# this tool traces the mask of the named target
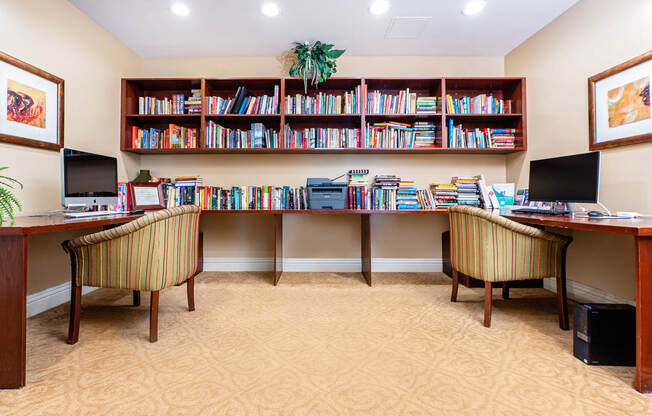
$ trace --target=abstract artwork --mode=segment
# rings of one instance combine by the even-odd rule
[[[0,97],[5,96],[0,101],[0,142],[34,147],[51,150],[58,150],[63,147],[64,97],[64,80],[20,60],[0,52]]]
[[[46,128],[46,94],[44,91],[25,85],[13,80],[8,79],[7,84],[7,120],[42,128]]]
[[[652,118],[650,104],[650,81],[652,77],[652,51],[646,53],[589,78],[589,150],[599,150],[614,147],[652,141]]]
[[[650,107],[649,78],[647,77],[628,83],[620,87],[612,89],[608,91],[608,107],[609,127],[616,127],[624,124],[631,123],[641,120],[650,118]]]

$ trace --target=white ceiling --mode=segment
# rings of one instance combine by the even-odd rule
[[[467,0],[392,0],[390,12],[381,16],[372,15],[367,11],[372,0],[273,0],[280,6],[281,14],[273,18],[266,17],[260,11],[263,0],[180,0],[192,10],[189,16],[181,17],[170,13],[170,5],[177,0],[69,0],[76,6],[142,57],[259,56],[277,56],[292,47],[292,41],[321,40],[347,50],[346,55],[414,55],[503,56],[577,2],[577,0],[487,0],[487,7],[480,15],[465,16],[460,12]],[[416,39],[387,39],[385,35],[393,17],[419,17],[432,16],[423,30],[412,30],[422,34]],[[399,24],[393,26],[407,28]]]

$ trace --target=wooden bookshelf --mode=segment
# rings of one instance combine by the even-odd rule
[[[353,114],[287,114],[285,100],[288,95],[304,94],[303,79],[289,78],[133,78],[122,80],[121,136],[120,140],[121,150],[139,154],[377,154],[507,154],[527,150],[526,83],[525,78],[330,78],[317,89],[310,87],[307,95],[322,93],[340,95],[360,87],[360,112]],[[437,127],[437,135],[442,147],[431,148],[391,149],[345,148],[331,149],[277,148],[208,148],[204,146],[206,124],[210,120],[228,128],[248,130],[252,123],[259,123],[278,132],[281,146],[283,142],[285,125],[290,125],[293,131],[311,127],[324,128],[360,128],[360,136],[364,136],[367,123],[377,123],[387,121],[411,123],[418,121],[432,121]],[[441,96],[442,107],[438,112],[402,114],[375,114],[367,111],[366,100],[368,92],[377,90],[384,93],[395,94],[408,88],[419,96]],[[513,128],[517,131],[515,149],[480,148],[448,148],[446,133],[449,118],[469,129],[480,128]],[[206,105],[206,96],[234,97],[239,86],[244,86],[255,96],[265,95],[274,96],[274,86],[279,86],[279,112],[275,114],[209,114]],[[152,149],[142,149],[132,148],[131,127],[165,129],[170,123],[198,130],[198,148]],[[190,95],[190,89],[202,89],[202,113],[196,114],[138,115],[138,97],[145,96],[160,98],[170,97],[174,94]],[[447,93],[454,97],[473,96],[485,93],[497,98],[511,101],[512,114],[451,114],[448,110],[445,101]]]

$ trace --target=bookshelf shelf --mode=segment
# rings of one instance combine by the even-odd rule
[[[125,116],[128,118],[141,119],[163,119],[168,118],[173,119],[171,118],[184,119],[194,119],[192,118],[200,119],[202,114],[129,114]]]
[[[261,215],[286,214],[304,214],[308,215],[313,214],[352,214],[356,215],[365,214],[390,214],[394,215],[398,214],[425,215],[448,215],[448,210],[444,209],[426,210],[372,210],[354,209],[332,210],[313,210],[309,209],[295,210],[230,210],[225,209],[223,210],[202,210],[202,213],[207,214],[246,214],[253,215],[257,214]]]
[[[414,118],[424,118],[441,117],[443,113],[417,113],[395,114],[391,113],[387,114],[367,113],[365,118],[390,118],[394,119],[407,118],[407,119]]]
[[[360,112],[352,114],[287,114],[286,97],[305,95],[302,79],[290,78],[135,78],[122,80],[121,150],[139,154],[390,154],[507,154],[527,150],[526,84],[524,78],[489,78],[428,77],[422,78],[330,78],[317,89],[311,88],[306,95],[313,96],[320,93],[338,96],[359,89]],[[197,148],[191,149],[136,149],[132,147],[132,127],[166,129],[169,124],[198,129],[198,142],[202,145],[205,141],[206,128],[209,120],[228,128],[250,129],[252,123],[263,123],[265,127],[279,132],[279,140],[283,142],[286,125],[295,131],[312,127],[323,128],[359,128],[362,136],[368,124],[392,121],[409,123],[427,121],[436,125],[436,135],[441,142],[441,147],[432,148],[384,149],[345,148],[341,149],[298,149],[294,148],[232,149]],[[447,148],[447,124],[450,119],[467,129],[484,128],[508,128],[516,130],[515,148],[506,149],[486,148],[473,149],[463,148]],[[367,112],[367,93],[374,91],[394,95],[407,89],[418,96],[440,97],[442,102],[440,111],[428,113],[375,114]],[[239,87],[245,87],[253,97],[265,95],[272,97],[278,91],[278,114],[209,114],[206,97],[234,98]],[[189,96],[192,89],[202,91],[202,114],[170,114],[156,115],[138,114],[138,97],[170,98],[174,93]],[[446,106],[446,95],[458,98],[488,93],[499,99],[509,100],[513,112],[506,114],[448,114]]]
[[[493,114],[466,114],[462,113],[458,114],[454,113],[448,113],[445,115],[449,118],[453,118],[457,117],[464,118],[495,118],[518,117],[522,117],[522,113],[515,113]]]
[[[508,149],[484,148],[418,148],[396,149],[354,148],[320,149],[290,148],[187,148],[164,149],[141,149],[127,148],[122,151],[139,154],[405,154],[409,155],[416,154],[493,154],[497,155],[513,153],[521,151],[520,149]]]
[[[282,115],[278,113],[273,114],[205,114],[205,117],[212,118],[277,118]]]
[[[341,113],[343,114],[285,114],[285,118],[342,118],[352,118],[361,117],[360,113],[351,114],[347,114]]]

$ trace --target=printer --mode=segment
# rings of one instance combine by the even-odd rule
[[[335,182],[327,178],[307,178],[307,188],[309,209],[345,209],[346,204],[347,184],[344,182]]]

